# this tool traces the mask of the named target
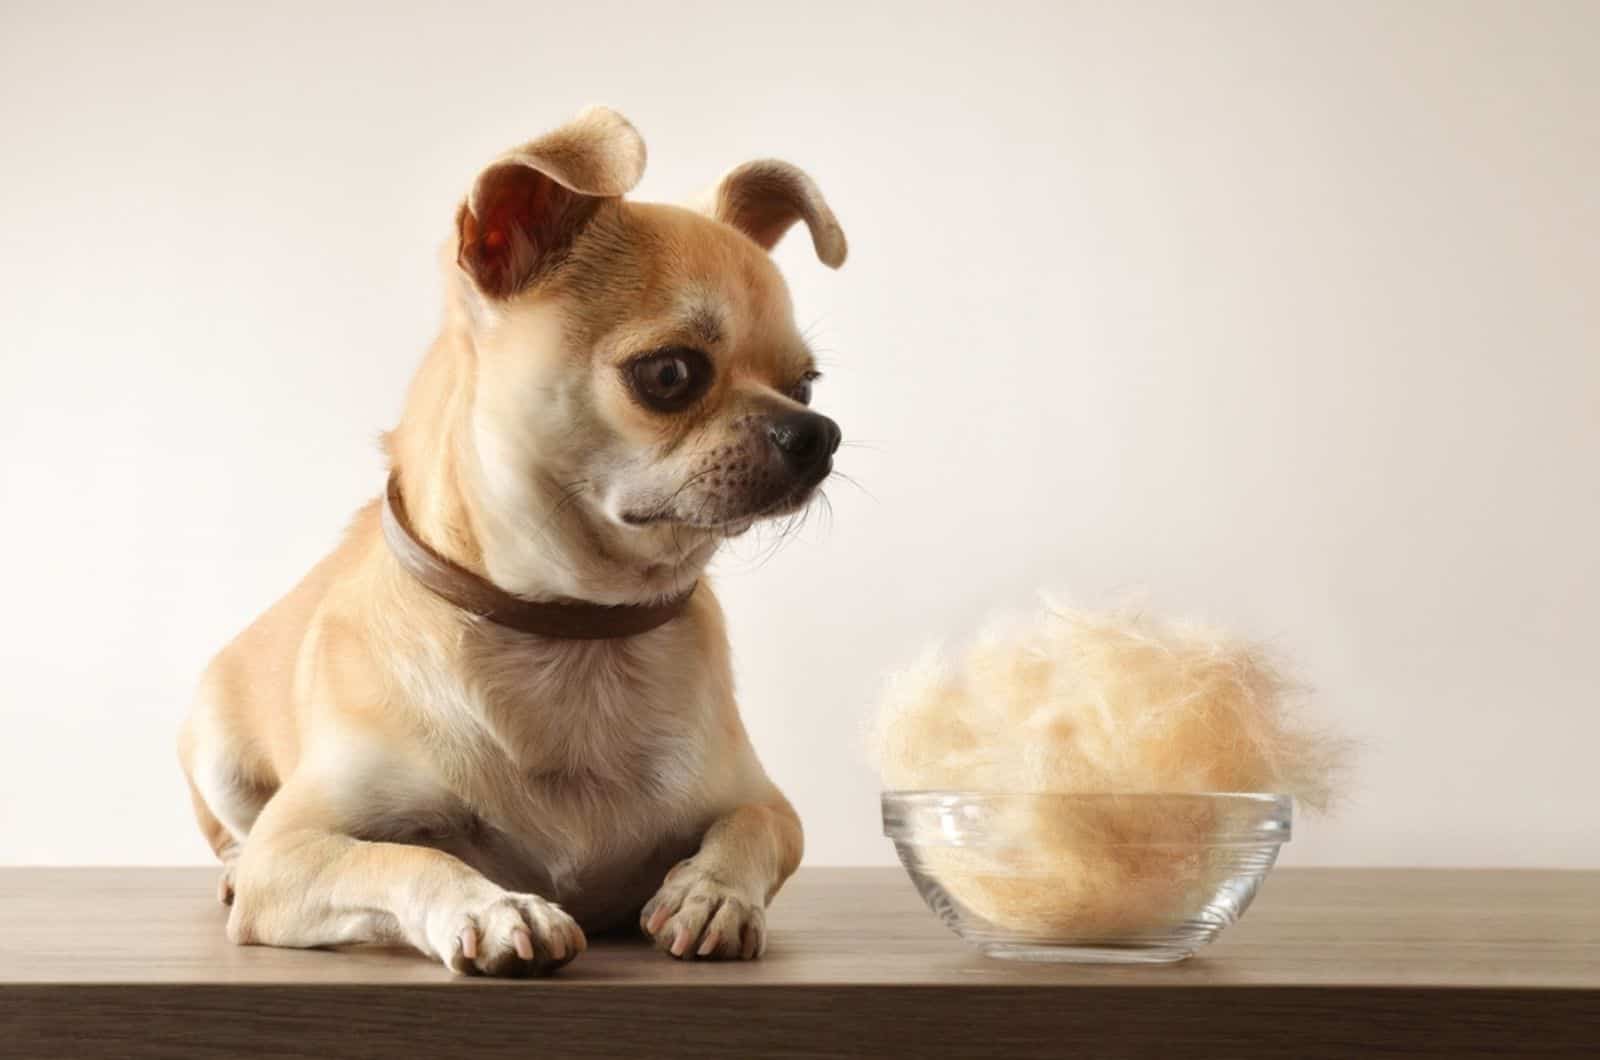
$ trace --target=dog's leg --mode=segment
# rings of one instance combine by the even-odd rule
[[[196,738],[196,717],[191,717],[180,730],[178,749],[196,820],[202,834],[222,865],[217,887],[218,898],[225,905],[233,901],[235,868],[244,834],[271,794],[272,786],[260,781],[246,782],[241,779],[249,774],[238,755],[224,756],[218,746],[203,746]],[[220,729],[208,707],[202,703],[196,710],[213,730]],[[202,778],[209,782],[210,794],[202,790]],[[225,747],[227,741],[212,741]]]
[[[566,963],[587,947],[582,931],[567,913],[541,897],[505,891],[452,855],[427,847],[356,839],[333,828],[329,803],[313,785],[296,777],[274,796],[252,829],[238,861],[235,898],[228,924],[229,938],[237,943],[301,947],[403,941],[458,972],[515,975],[544,972]]]
[[[222,865],[217,888],[218,899],[224,904],[231,904],[234,896],[234,876],[240,845],[233,835],[211,811],[193,780],[189,778],[188,783],[193,808],[197,822],[204,836]]]
[[[744,805],[716,821],[704,836],[699,852],[670,870],[656,895],[642,908],[640,926],[665,951],[678,958],[755,958],[765,950],[765,907],[800,862],[804,838],[798,817],[786,800],[774,791],[768,801]]]

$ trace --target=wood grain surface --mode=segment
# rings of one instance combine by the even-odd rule
[[[432,1056],[994,1056],[1600,1056],[1600,873],[1511,871],[1281,870],[1272,875],[1247,917],[1197,958],[1171,967],[1032,965],[987,959],[964,946],[927,911],[899,869],[803,869],[773,904],[769,954],[756,963],[681,963],[630,939],[596,940],[582,958],[548,981],[459,980],[420,956],[397,950],[297,951],[234,947],[225,941],[212,871],[201,869],[4,869],[0,879],[0,1055],[33,1057]]]

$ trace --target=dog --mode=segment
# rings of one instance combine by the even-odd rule
[[[207,666],[178,742],[199,826],[224,867],[219,886],[232,942],[294,947],[405,943],[461,974],[519,975],[549,972],[581,954],[589,934],[638,927],[673,958],[756,958],[766,946],[765,909],[802,858],[802,824],[760,764],[737,713],[724,618],[703,571],[721,543],[761,520],[800,511],[831,471],[840,428],[808,406],[816,369],[769,251],[797,221],[806,224],[819,260],[837,268],[847,256],[844,232],[812,180],[794,165],[766,159],[732,168],[695,208],[625,201],[645,169],[644,141],[619,113],[593,106],[565,125],[498,158],[473,180],[441,259],[447,287],[442,330],[413,379],[398,426],[383,440],[392,475],[384,495],[360,509],[338,547]]]

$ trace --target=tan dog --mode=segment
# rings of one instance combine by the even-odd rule
[[[722,613],[701,572],[721,541],[764,517],[798,510],[829,471],[839,429],[806,407],[815,369],[768,251],[797,219],[806,222],[820,259],[835,268],[845,259],[845,236],[810,179],[784,162],[753,162],[729,172],[700,211],[623,201],[644,170],[644,146],[634,128],[613,111],[592,107],[568,125],[504,156],[476,178],[448,247],[446,323],[413,382],[400,425],[386,441],[405,518],[421,543],[485,583],[521,598],[638,606],[690,593],[678,617],[637,635],[585,640],[533,635],[473,615],[431,591],[385,546],[379,501],[362,508],[340,546],[210,664],[179,742],[200,825],[225,867],[221,886],[234,942],[302,947],[402,940],[458,971],[513,975],[561,965],[585,948],[585,934],[632,920],[676,957],[754,957],[764,949],[764,908],[802,857],[801,824],[759,764],[737,714]]]

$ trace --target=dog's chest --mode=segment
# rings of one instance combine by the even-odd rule
[[[571,642],[549,647],[512,641],[491,633],[427,677],[432,692],[426,708],[447,735],[437,749],[452,760],[439,763],[468,821],[448,846],[505,886],[539,891],[569,904],[584,904],[601,895],[605,904],[643,901],[633,892],[658,882],[665,867],[694,848],[709,805],[706,768],[715,732],[714,682],[701,669],[674,662],[679,645],[649,636],[625,642]]]
[[[531,647],[497,638],[473,660],[476,707],[501,751],[543,799],[584,803],[603,788],[622,788],[658,802],[674,802],[697,775],[713,710],[705,677],[676,663],[667,645],[648,637],[621,640],[579,641]]]

